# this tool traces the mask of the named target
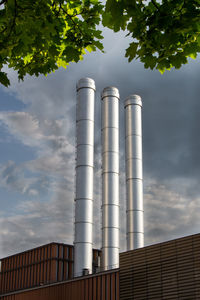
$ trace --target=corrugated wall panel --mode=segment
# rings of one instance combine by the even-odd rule
[[[23,252],[1,260],[0,285],[0,294],[25,288],[39,286],[45,284],[53,282],[61,281],[73,278],[73,246],[62,244],[56,243],[53,243]],[[99,254],[100,256],[100,251],[94,248],[93,253],[93,269],[97,268],[98,259]]]
[[[120,254],[120,300],[149,299],[200,299],[200,286],[200,234],[197,235],[191,236],[160,244],[155,245]]]
[[[1,296],[0,299],[3,300],[66,300],[70,299],[77,300],[97,300],[95,299],[104,300],[119,300],[118,293],[119,295],[119,280],[118,282],[119,275],[119,271],[113,271],[100,274],[93,276],[89,276],[85,278],[81,278],[76,280],[70,281],[52,286],[45,287],[23,292],[19,292],[14,295],[6,296],[5,297]]]

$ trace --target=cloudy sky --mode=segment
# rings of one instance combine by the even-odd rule
[[[100,168],[101,164],[100,155],[100,94],[103,88],[110,85],[115,86],[119,89],[121,97],[120,106],[120,150],[121,160],[120,188],[121,216],[121,250],[125,250],[125,212],[124,141],[124,112],[123,103],[125,98],[132,93],[141,95],[143,102],[143,152],[145,227],[145,244],[147,245],[199,232],[200,224],[200,129],[200,86],[199,82],[200,74],[200,60],[193,61],[179,70],[173,70],[162,75],[157,71],[145,70],[142,63],[135,61],[129,64],[124,56],[124,51],[128,44],[128,40],[123,33],[115,34],[106,29],[104,42],[106,53],[96,53],[88,54],[83,61],[76,64],[72,64],[67,70],[61,69],[47,77],[32,78],[27,76],[24,82],[18,82],[16,74],[10,69],[9,74],[12,83],[9,89],[0,86],[0,202],[1,206],[0,215],[0,257],[2,257],[49,242],[55,241],[73,244],[75,144],[75,114],[76,94],[75,85],[79,79],[86,76],[94,79],[97,87],[96,97],[95,150],[95,224],[94,237],[95,247],[100,247],[101,241],[100,233],[101,221],[100,215],[101,197]]]

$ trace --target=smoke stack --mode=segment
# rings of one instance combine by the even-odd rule
[[[102,261],[102,269],[105,270],[117,268],[119,267],[119,92],[117,88],[113,87],[108,87],[103,90],[101,97],[102,97],[102,191]]]
[[[75,226],[74,257],[74,275],[75,277],[83,275],[87,273],[92,273],[92,249],[93,243],[92,239],[93,221],[93,169],[94,165],[93,161],[94,151],[94,116],[95,94],[95,82],[89,78],[81,78],[77,84],[77,96],[76,125],[77,135],[76,174],[76,183],[75,206]]]
[[[144,242],[143,207],[143,185],[142,162],[142,120],[141,116],[142,102],[141,97],[137,95],[131,95],[126,99],[124,104],[125,110],[125,134],[126,156],[126,178],[127,200],[127,250],[131,250],[139,248],[144,246]]]

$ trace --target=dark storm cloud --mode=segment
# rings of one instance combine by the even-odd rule
[[[115,86],[119,89],[121,97],[120,104],[120,202],[121,250],[125,250],[125,212],[126,208],[125,189],[124,128],[124,99],[131,94],[140,94],[143,100],[143,142],[144,176],[145,232],[146,244],[149,244],[184,235],[197,232],[200,225],[198,214],[200,207],[200,187],[199,183],[200,175],[200,141],[199,137],[200,125],[199,115],[200,111],[199,93],[200,93],[198,61],[193,62],[179,70],[172,71],[162,75],[157,71],[144,70],[143,64],[139,62],[128,63],[124,56],[124,49],[128,46],[128,42],[123,33],[113,35],[107,30],[105,45],[107,54],[96,53],[87,55],[83,61],[72,65],[66,70],[61,70],[45,78],[41,77],[37,79],[29,78],[22,84],[15,83],[11,89],[28,107],[29,114],[37,117],[39,129],[32,131],[31,140],[38,142],[37,137],[39,133],[45,143],[43,153],[38,154],[37,160],[31,161],[26,164],[31,170],[42,171],[59,177],[65,175],[66,179],[64,186],[57,186],[51,202],[45,204],[40,213],[37,203],[31,202],[26,219],[21,216],[9,220],[10,224],[4,223],[3,233],[4,251],[8,247],[15,249],[16,238],[11,234],[15,227],[15,223],[22,224],[30,230],[23,234],[24,240],[32,247],[33,243],[44,243],[48,240],[52,242],[54,236],[59,236],[60,241],[72,242],[74,185],[74,173],[75,161],[74,157],[75,133],[75,124],[76,82],[83,77],[92,77],[96,83],[95,137],[94,222],[94,234],[95,248],[101,245],[100,219],[101,193],[101,150],[100,141],[101,137],[100,92],[107,86]],[[43,219],[48,214],[52,225],[48,228],[48,222]],[[21,236],[23,229],[18,228],[15,236]],[[28,128],[32,128],[31,118],[27,118],[30,124]],[[26,242],[20,244],[22,249]],[[44,229],[40,231],[44,223]]]

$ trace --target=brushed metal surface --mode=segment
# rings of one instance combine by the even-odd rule
[[[102,95],[102,269],[105,270],[111,269],[119,267],[119,93],[117,89],[113,87],[108,87],[103,90]]]
[[[75,208],[76,222],[91,222],[91,221],[93,214],[93,200],[83,199],[77,199],[76,202]]]
[[[113,205],[103,205],[102,208],[102,223],[103,223],[105,227],[109,227],[118,228],[119,212],[119,206]]]
[[[104,237],[104,244],[102,249],[104,249],[106,247],[108,248],[108,252],[112,253],[112,248],[119,248],[119,228],[113,227],[103,227],[102,229],[102,233]],[[110,263],[109,265],[111,265]]]
[[[119,153],[117,152],[113,152],[109,151],[111,152],[105,152],[101,155],[103,155],[102,164],[102,170],[103,174],[105,171],[106,173],[111,172],[119,173]]]
[[[93,145],[80,145],[78,146],[77,146],[76,163],[77,166],[87,165],[93,167],[94,155],[94,150]]]
[[[126,159],[135,158],[142,159],[142,137],[140,136],[134,135],[130,135],[126,137],[125,148],[126,146]]]
[[[137,200],[140,199],[143,197],[143,183],[141,179],[136,179],[134,180],[128,180],[126,181],[127,191],[127,210],[139,210],[143,211],[143,202]]]
[[[130,105],[126,106],[126,113],[127,117],[125,123],[126,121],[126,127],[127,129],[125,137],[126,136],[134,134],[142,136],[142,126],[141,111],[142,107],[140,106],[133,105]]]
[[[107,250],[106,246],[105,248],[103,248],[105,252],[107,252],[107,254],[104,259],[105,269],[106,270],[108,270],[118,268],[119,264],[119,249],[117,248],[113,248],[112,251],[108,251],[109,250],[109,246]]]
[[[119,175],[116,173],[103,173],[102,176],[102,205],[106,204],[108,205],[110,204],[119,205]]]
[[[127,241],[128,239],[127,247],[130,249],[136,249],[144,247],[144,233],[141,233],[137,232],[135,233],[131,233],[127,234]]]
[[[86,88],[81,91],[81,94],[78,93],[77,97],[78,97],[77,101],[78,103],[76,112],[77,118],[77,120],[85,120],[83,119],[90,120],[94,120],[94,111],[91,105],[90,104],[90,98],[93,97],[94,92],[93,89],[89,88]]]
[[[78,199],[83,199],[81,198],[89,199],[89,200],[93,199],[93,167],[81,165],[76,167],[76,191],[75,198]]]
[[[92,223],[82,222],[75,222],[75,234],[77,238],[77,243],[82,243],[84,246],[84,243],[89,244],[93,243],[92,242],[92,229],[93,225]],[[82,260],[86,258],[83,255],[82,254]],[[80,272],[82,270],[81,268]]]
[[[127,213],[128,218],[127,219],[127,224],[130,231],[127,231],[127,233],[132,233],[130,232],[137,233],[144,233],[143,216],[143,211],[134,209],[133,211],[129,210]]]
[[[119,152],[115,150],[118,149],[119,149],[119,128],[117,127],[104,127],[106,128],[102,128],[102,153],[110,151],[117,152]]]
[[[90,243],[76,243],[75,247],[74,248],[74,257],[76,260],[76,264],[79,266],[83,266],[83,261],[84,259],[84,264],[85,268],[90,270],[91,261],[92,253],[92,248]],[[82,276],[83,272],[82,269],[77,270],[76,268],[76,277]],[[75,266],[75,261],[74,263],[74,268]],[[80,254],[81,252],[81,256]],[[75,273],[75,270],[74,271]]]
[[[143,201],[143,183],[142,160],[142,115],[141,117],[142,102],[140,96],[136,95],[131,95],[126,99],[124,103],[125,113],[125,136],[126,158],[126,184],[127,206],[127,250],[131,250],[139,248],[144,246],[144,240]]]
[[[76,127],[77,133],[77,145],[82,145],[86,144],[91,145],[93,146],[94,132],[94,121],[90,120],[79,120],[81,121],[77,122],[77,129]]]
[[[94,116],[95,94],[95,82],[89,78],[81,78],[77,84],[77,96],[76,119],[76,141],[77,145],[76,166],[76,181],[75,204],[75,228],[74,251],[75,255],[74,260],[74,277],[81,276],[83,273],[83,269],[88,269],[90,274],[92,271],[92,242],[93,214],[93,191],[93,178],[94,156]]]
[[[126,160],[126,179],[141,179],[142,181],[143,177],[142,162],[142,160],[141,159],[131,158]]]
[[[119,99],[114,97],[112,97],[111,101],[105,101],[104,106],[102,106],[103,111],[102,112],[102,125],[103,123],[105,128],[110,127],[116,127],[116,124],[119,124],[119,115],[118,111]]]

